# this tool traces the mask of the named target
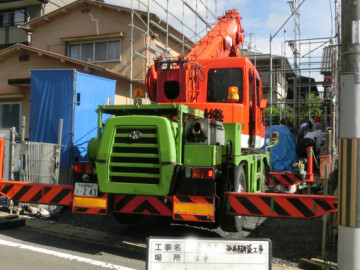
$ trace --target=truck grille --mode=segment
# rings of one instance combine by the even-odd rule
[[[158,135],[156,126],[145,126],[141,127],[117,127],[112,149],[109,178],[110,176],[110,182],[125,183],[154,184],[159,184],[160,174],[160,163],[159,148]],[[135,131],[138,135],[137,139],[130,138],[130,133]]]

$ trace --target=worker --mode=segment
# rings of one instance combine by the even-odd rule
[[[314,118],[314,122],[313,129],[316,130],[322,130],[322,127],[321,120],[320,116],[316,115]]]
[[[306,133],[306,136],[305,134],[304,139],[310,139],[314,141],[315,142],[315,146],[314,150],[315,156],[318,156],[320,152],[320,148],[322,141],[322,131],[318,129],[319,130],[314,130]]]
[[[321,143],[322,143],[322,131],[320,130],[315,130],[313,131],[308,131],[304,136],[304,137],[298,145],[297,150],[298,155],[302,158],[306,158],[307,157],[307,153],[306,149],[309,147],[313,147],[313,151],[316,159],[319,156]]]
[[[297,136],[297,144],[300,144],[302,139],[303,139],[306,133],[312,130],[313,126],[310,120],[307,120],[309,121],[303,123],[299,128]]]

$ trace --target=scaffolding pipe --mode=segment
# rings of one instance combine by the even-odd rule
[[[133,48],[133,44],[134,40],[133,35],[133,27],[132,28],[131,26],[131,30],[130,51],[130,104],[132,104],[133,96],[133,54],[134,56]],[[133,1],[135,0],[131,0],[131,23],[132,27],[134,24],[134,12]]]
[[[182,44],[187,48],[191,50],[192,48],[192,47],[181,40],[172,34],[167,32],[167,30],[152,20],[150,20],[150,24],[154,26],[158,29],[164,33],[165,33],[170,37],[176,41],[180,43],[184,43]]]

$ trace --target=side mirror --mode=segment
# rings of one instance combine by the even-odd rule
[[[265,109],[267,106],[267,99],[262,99],[260,103],[260,109]]]

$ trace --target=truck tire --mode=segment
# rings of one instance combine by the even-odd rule
[[[222,215],[222,217],[220,223],[220,227],[223,231],[230,232],[235,232],[242,233],[242,229],[244,225],[244,217],[242,216],[230,216],[224,208]],[[246,176],[244,168],[241,164],[235,168],[233,183],[233,190],[231,191],[238,192],[245,192],[246,190]]]
[[[137,224],[141,222],[143,218],[143,215],[138,214],[134,214],[118,213],[114,212],[113,215],[115,218],[119,223],[128,224]]]

